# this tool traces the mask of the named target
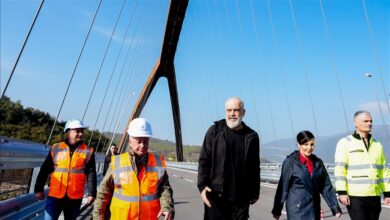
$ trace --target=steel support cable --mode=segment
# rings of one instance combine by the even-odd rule
[[[279,44],[276,33],[275,25],[274,24],[272,12],[271,7],[270,0],[267,0],[268,10],[268,14],[269,12],[271,26],[272,30],[272,34],[274,39],[274,46],[277,54],[279,65],[280,71],[282,78],[282,84],[284,89],[284,93],[286,101],[289,118],[291,130],[292,132],[292,137],[296,136],[295,135],[292,118],[291,109],[288,98],[286,86],[284,68],[281,59]]]
[[[128,75],[131,75],[131,77],[129,81],[127,86],[129,93],[125,104],[123,101],[122,106],[122,112],[118,116],[116,120],[116,124],[112,137],[108,146],[109,146],[112,144],[113,140],[114,139],[119,127],[121,121],[126,122],[126,120],[121,120],[123,119],[123,115],[127,106],[129,106],[128,103],[129,101],[130,103],[131,96],[133,96],[135,94],[132,89],[131,86],[135,84],[133,84],[134,82],[135,76],[139,76],[139,74],[135,74],[135,70],[134,69],[136,65],[136,64],[139,60],[137,56],[135,64],[132,66],[133,68],[131,72],[130,70]],[[103,149],[105,145],[106,147],[106,142],[105,144],[104,142]],[[138,53],[142,50],[138,50],[137,53]],[[131,74],[132,73],[134,74]]]
[[[298,29],[297,20],[295,14],[294,6],[293,5],[292,0],[289,1],[290,5],[290,8],[293,22],[294,26],[297,43],[299,49],[299,53],[302,64],[304,68],[304,73],[306,85],[309,97],[311,110],[312,115],[317,135],[316,139],[319,140],[320,136],[319,135],[319,131],[316,117],[314,108],[312,95],[310,86],[309,81],[307,66],[306,62],[303,48],[301,40],[300,33]]]
[[[126,77],[125,80],[121,80],[124,72],[124,69],[127,63],[129,57],[131,46],[133,45],[133,41],[135,37],[135,34],[137,31],[141,20],[146,21],[146,19],[139,19],[136,25],[135,29],[131,38],[131,41],[128,50],[126,54],[125,60],[121,69],[120,73],[120,77],[119,77],[115,87],[115,91],[112,97],[109,110],[106,116],[106,117],[102,130],[104,130],[107,121],[110,113],[112,104],[116,94],[119,83],[122,81],[122,85],[119,94],[120,94],[115,105],[114,112],[112,116],[112,119],[110,123],[109,128],[108,130],[111,131],[112,125],[112,123],[116,114],[117,109],[120,101],[121,99],[123,103],[123,101],[125,97],[121,98],[124,91],[125,82],[126,82],[130,73],[125,74]],[[130,65],[129,69],[131,66],[131,62],[135,59],[131,58],[133,59],[130,59]],[[126,31],[126,35],[124,39],[126,39],[127,33]],[[135,52],[131,54],[134,56]],[[103,133],[99,134],[102,135],[102,134]],[[104,148],[105,144],[103,147]]]
[[[276,140],[277,137],[276,132],[274,119],[271,103],[269,91],[268,84],[267,72],[265,70],[264,63],[262,59],[261,58],[261,47],[259,34],[256,19],[255,12],[253,6],[252,1],[250,1],[251,15],[255,31],[256,39],[256,45],[258,50],[260,54],[260,59],[259,57],[260,63],[260,64],[262,67],[262,71],[265,85],[266,89],[266,94],[270,116],[272,127],[274,140]]]
[[[222,27],[219,15],[218,16],[218,11],[217,9],[219,8],[217,4],[217,0],[215,0],[214,3],[216,14],[215,12],[217,24],[218,28],[219,36],[223,36],[222,31]],[[221,44],[223,48],[223,50],[226,50],[226,53],[223,53],[227,55],[227,50],[225,46],[226,45],[224,39],[224,37],[220,37],[219,39]],[[217,104],[216,106],[217,112],[220,112],[220,106]],[[224,96],[220,94],[220,97],[222,100],[226,97],[222,97]],[[232,88],[229,80],[228,84],[230,89],[231,88]],[[219,115],[218,113],[217,115]]]
[[[377,101],[377,103],[380,113],[383,125],[384,125],[384,129],[389,142],[390,144],[390,135],[388,131],[384,116],[380,105],[379,98],[376,91],[374,84],[374,83],[371,77],[370,76],[369,80],[371,84],[373,94],[375,97]]]
[[[216,37],[214,32],[212,28],[211,22],[208,22],[209,29],[212,37],[211,36],[212,41],[212,45],[214,45],[214,50],[212,50],[216,52],[218,51],[215,45],[217,45],[216,42]],[[213,101],[215,105],[215,108],[211,108],[214,109],[213,113],[213,117],[219,115],[218,113],[217,96],[217,91],[214,91],[213,94],[214,101]],[[212,20],[211,17],[210,9],[209,5],[209,1],[206,1],[205,4],[207,9],[207,15],[210,21]],[[217,54],[214,55],[217,57]],[[210,86],[209,88],[211,88]]]
[[[254,92],[253,85],[253,78],[252,69],[249,69],[249,80],[250,88],[254,106],[255,113],[256,119],[257,128],[260,133],[260,119],[258,109],[257,107],[256,96]],[[244,31],[243,30],[241,18],[240,11],[238,3],[238,0],[236,0],[236,7],[238,19],[239,26],[240,28],[240,37],[243,42]],[[251,64],[250,64],[247,66],[251,66]]]
[[[134,65],[133,66],[130,62],[129,70],[126,76],[130,76],[130,80],[128,80],[127,86],[129,93],[130,96],[132,94],[130,93],[134,93],[131,89],[131,85],[133,85],[134,80],[135,76],[138,76],[138,78],[140,74],[135,74],[135,66],[137,66],[137,62],[140,60],[140,56],[137,55],[142,51],[140,46],[138,46],[135,50],[135,52],[131,55],[134,56],[136,54],[138,54],[134,57],[136,58],[132,57],[131,62],[132,60]],[[117,118],[117,126],[115,129],[111,139],[110,144],[111,145],[116,134],[119,126],[119,120],[123,119],[122,118],[122,117]],[[142,39],[144,37],[145,33],[144,31],[141,35],[140,39]],[[103,145],[103,150],[107,143],[108,139],[107,139]],[[147,23],[146,20],[147,19],[143,19],[145,25]],[[98,144],[99,142],[100,144],[101,136],[102,135],[100,135]],[[124,109],[127,104],[124,107],[122,103],[122,109]],[[144,45],[145,44],[141,45],[144,46]],[[129,115],[131,113],[130,111]],[[122,113],[124,112],[123,110]]]
[[[125,41],[127,37],[128,33],[133,17],[137,4],[136,6],[135,4],[134,9],[131,13],[131,17],[129,20],[125,33],[125,35],[122,40],[119,51],[118,51],[114,64],[112,71],[110,75],[110,81],[106,88],[106,92],[108,91],[113,74],[114,75],[116,68],[118,64],[119,59],[123,49]],[[108,111],[104,122],[103,127],[101,130],[103,132],[105,128],[107,120],[110,114],[112,106],[112,104],[116,96],[117,88],[118,90],[118,85],[123,75],[123,71],[121,71],[118,78],[116,85],[114,87],[114,92],[112,96]],[[88,145],[89,146],[92,139],[93,132],[92,132]],[[105,99],[104,98],[101,104],[102,104],[103,107]],[[97,118],[95,124],[95,126],[97,122],[99,118]],[[126,64],[126,60],[125,59],[124,65]],[[99,134],[102,135],[102,133]],[[132,38],[132,40],[131,43],[133,40]],[[129,49],[130,51],[130,46]],[[106,93],[105,96],[106,98]]]
[[[228,54],[229,54],[228,51],[227,47],[225,46],[226,44],[226,40],[225,42],[224,36],[225,36],[222,31],[222,23],[219,15],[217,11],[219,10],[217,10],[219,7],[217,3],[217,0],[214,1],[214,2],[216,13],[215,13],[217,18],[217,20],[216,18],[218,28],[219,36],[221,36],[219,39],[223,48],[226,60],[227,60]],[[231,84],[231,80],[229,80],[227,84],[229,87],[227,88],[233,88],[233,86]],[[223,106],[222,110],[220,105],[217,105],[217,109],[219,109],[218,113],[219,111],[220,113],[223,109],[224,111],[224,106]],[[221,101],[222,103],[225,101],[226,97],[222,95],[221,96]],[[228,74],[229,76],[229,73]]]
[[[109,41],[107,45],[101,62],[100,63],[99,69],[96,76],[93,87],[92,88],[87,104],[83,114],[82,120],[84,120],[85,116],[90,104],[91,99],[95,90],[96,85],[98,80],[100,76],[101,71],[107,55],[115,32],[120,19],[124,6],[127,1],[128,0],[124,0],[121,6],[118,16],[116,20],[115,25],[112,32],[111,33]]]
[[[205,119],[204,111],[200,110],[204,108],[201,108],[198,102],[198,100],[200,96],[199,94],[195,95],[194,94],[195,91],[201,91],[204,89],[202,88],[198,89],[191,89],[188,91],[189,96],[192,97],[191,101],[192,106],[191,110],[195,110],[194,114],[192,115],[195,115],[195,113],[199,114],[201,119]],[[199,42],[199,35],[196,33],[200,32],[193,29],[195,28],[191,28],[191,29],[194,33],[190,35],[192,38],[196,38],[198,39],[193,40],[191,44],[195,44],[196,40]],[[202,133],[203,121],[199,120],[197,123],[198,125],[196,131],[197,129],[198,136],[203,134]],[[196,18],[192,19],[194,17],[189,17],[185,19],[193,22],[193,26],[198,28],[199,31],[199,24],[195,21],[197,20]],[[195,78],[191,78],[190,81],[193,86],[198,86],[195,83],[199,77]],[[191,8],[195,11],[195,5]],[[189,75],[188,79],[189,78],[194,76]],[[194,63],[198,60],[194,59]]]
[[[384,82],[382,67],[379,56],[377,50],[376,45],[377,45],[372,29],[368,14],[365,2],[365,0],[361,0],[362,4],[364,10],[365,18],[367,25],[370,38],[372,51],[374,55],[376,61],[376,65],[379,73],[383,90],[384,95],[386,102],[388,111],[390,114],[390,102],[388,98],[387,94],[389,94],[386,90],[386,88]]]
[[[46,0],[42,0],[35,15],[31,24],[28,31],[23,43],[16,60],[14,64],[9,77],[7,81],[1,96],[0,102],[2,101],[8,88],[10,82],[13,76],[20,59],[23,52],[26,44],[29,38],[36,21],[40,13],[42,7],[45,1]]]
[[[126,54],[126,57],[123,63],[122,69],[121,69],[119,78],[115,87],[115,91],[111,99],[111,103],[110,103],[108,112],[107,112],[103,127],[98,140],[97,146],[99,147],[100,142],[103,134],[103,132],[105,129],[106,123],[111,110],[113,100],[115,99],[116,93],[118,86],[118,85],[121,80],[123,73],[124,68],[126,65],[131,46],[133,44],[134,34],[133,36]],[[120,54],[123,47],[124,43],[126,40],[130,25],[132,22],[132,21],[136,7],[136,4],[135,6],[128,24],[126,30],[126,32],[121,44],[120,51],[118,54],[117,61],[118,59]],[[103,151],[106,143],[109,139],[107,138],[102,148],[102,152]],[[110,131],[111,129],[111,124],[110,127],[108,130]],[[120,98],[119,96],[118,101],[119,103]],[[113,117],[114,117],[116,110],[113,115]],[[122,82],[126,82],[126,80],[125,80]],[[112,71],[115,71],[115,67],[114,70]]]
[[[78,57],[74,68],[70,79],[61,104],[58,112],[53,125],[48,139],[46,145],[49,145],[50,142],[56,125],[58,120],[58,118],[62,110],[64,102],[65,102],[68,92],[73,80],[75,74],[78,67],[79,62],[84,51],[85,47],[90,35],[92,28],[94,24],[102,2],[102,0],[100,0],[96,10],[90,26],[84,41],[82,48]]]
[[[199,123],[195,124],[194,121],[194,115],[193,109],[191,106],[192,102],[189,100],[191,100],[191,96],[190,96],[187,88],[190,88],[187,86],[183,86],[183,90],[179,89],[179,91],[183,91],[180,93],[182,96],[182,106],[186,109],[182,110],[190,116],[188,117],[182,117],[187,119],[186,123],[182,122],[190,129],[185,129],[185,130],[193,132],[193,136],[200,137],[201,137],[205,134],[200,134],[200,127]],[[188,44],[185,42],[191,42],[187,40],[188,38],[186,33],[189,33],[184,31],[180,38],[179,44],[178,46],[184,49],[178,51],[179,53],[175,56],[180,57],[180,51],[189,51],[186,46]],[[181,85],[191,84],[188,79],[190,77],[183,77],[181,81]],[[189,20],[187,17],[186,19],[187,23]],[[183,27],[185,27],[184,24]]]
[[[209,96],[205,94],[207,94],[211,93],[210,88],[213,88],[208,85],[208,81],[210,80],[205,80],[206,82],[202,81],[202,83],[200,83],[201,87],[201,91],[205,93],[201,95],[202,96],[198,95],[196,96],[198,101],[197,101],[199,105],[200,111],[203,114],[201,118],[202,118],[203,125],[201,127],[201,131],[203,131],[202,127],[206,127],[210,120],[213,120],[211,116],[211,112],[209,111],[201,111],[205,109],[205,108],[201,106],[208,106],[209,101],[210,103]],[[197,16],[195,15],[200,15],[203,11],[200,7],[202,3],[200,2],[196,5],[198,5],[198,9],[199,13],[194,13],[194,23],[199,20],[198,25],[199,30],[200,31],[196,31],[197,35],[193,33],[193,36],[198,38],[198,44],[203,46],[205,41],[200,40],[203,38],[206,39],[205,32],[200,30],[206,25],[201,23],[201,19],[198,18],[201,16]],[[198,63],[197,67],[203,66],[201,60],[197,58]],[[197,80],[205,79],[202,77],[196,77],[193,82]],[[202,56],[198,56],[202,59],[204,59],[204,57]],[[202,75],[206,73],[202,71]],[[199,46],[199,49],[203,47]],[[200,34],[203,33],[203,35]]]
[[[208,89],[213,88],[209,86],[209,80],[205,80],[204,83],[201,84],[203,88],[202,87],[202,91],[206,92],[208,90],[209,95],[212,92]],[[198,38],[198,39],[203,39],[197,41],[201,44],[204,44],[200,42],[205,42],[204,39],[206,39],[207,38],[206,33],[205,31],[199,31]],[[201,106],[207,106],[207,103],[210,103],[210,96],[205,95],[202,99]],[[211,111],[205,111],[205,114],[206,116],[204,121],[207,121],[212,120],[212,115]],[[199,21],[199,26],[197,27],[203,27],[207,25],[203,23],[200,23],[201,19],[197,18],[194,19],[197,21]],[[202,5],[202,3],[201,1],[198,5],[199,14],[203,12],[201,5]],[[206,73],[202,71],[202,75]],[[204,77],[199,77],[198,80],[202,78]],[[210,24],[210,22],[206,22],[209,24]],[[196,13],[194,13],[194,17]],[[197,66],[201,66],[203,65],[199,65]],[[207,33],[210,34],[210,33],[211,32]],[[206,41],[209,42],[211,41]],[[203,56],[202,59],[204,58]]]
[[[229,17],[230,18],[228,11],[227,4],[226,5],[226,0],[223,0],[224,4],[224,7],[226,15],[228,27],[229,35],[232,36],[231,41],[232,39],[232,44],[231,46],[233,51],[238,51],[237,47],[236,49],[235,39],[234,41],[232,27]],[[240,97],[242,97],[242,91],[240,77],[238,77],[238,84]],[[232,71],[232,76],[234,80],[234,74]],[[233,88],[232,86],[231,88]]]
[[[101,72],[102,67],[105,61],[108,50],[110,46],[119,21],[123,11],[124,6],[127,1],[128,0],[124,0],[117,18],[116,21],[114,28],[111,34],[110,39],[105,51],[104,56],[101,62],[97,76],[96,81],[99,76]],[[104,95],[103,100],[99,108],[98,114],[92,131],[91,130],[91,135],[89,140],[88,145],[89,146],[93,136],[96,125],[102,110],[103,104],[107,94],[110,83],[112,79],[113,74],[111,73]],[[95,85],[92,91],[93,92]]]
[[[338,85],[338,88],[342,104],[343,111],[346,125],[348,131],[350,134],[350,130],[348,120],[346,113],[346,109],[343,95],[341,85],[339,73],[334,53],[333,43],[332,43],[329,30],[325,14],[323,7],[322,0],[319,0],[320,4],[321,13],[323,21],[326,34],[326,36],[330,50],[330,56],[332,63],[334,71],[335,72]]]

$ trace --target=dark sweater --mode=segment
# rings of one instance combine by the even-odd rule
[[[244,176],[245,170],[244,171],[245,163],[245,136],[252,132],[245,127],[239,130],[227,129],[227,140],[226,155],[224,175],[225,182],[224,187],[224,195],[228,201],[244,202],[245,201],[240,201],[244,192],[244,185],[241,180]]]

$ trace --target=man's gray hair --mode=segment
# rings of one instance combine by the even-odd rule
[[[361,111],[357,111],[354,115],[353,119],[356,120],[357,117],[362,114],[366,114],[371,115],[370,112],[369,112],[365,110],[359,110]]]
[[[226,107],[228,102],[232,100],[238,100],[240,104],[239,105],[241,110],[242,110],[246,109],[244,107],[244,101],[243,101],[238,97],[234,96],[229,98],[225,101],[225,109]]]

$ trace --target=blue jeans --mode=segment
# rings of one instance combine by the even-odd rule
[[[45,208],[45,215],[44,219],[47,220],[57,220],[59,217],[62,211],[64,212],[64,216],[65,220],[74,220],[78,217],[80,210],[82,199],[69,199],[66,195],[65,197],[60,199],[52,197],[48,197],[46,201]]]

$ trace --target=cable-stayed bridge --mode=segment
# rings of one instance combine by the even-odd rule
[[[59,122],[71,118],[79,118],[86,122],[92,132],[86,139],[90,144],[95,131],[112,131],[106,141],[98,141],[95,147],[103,153],[116,134],[123,134],[119,141],[122,151],[126,150],[127,137],[125,131],[130,120],[141,115],[152,121],[156,137],[175,140],[177,161],[186,161],[183,145],[200,145],[204,134],[213,121],[223,117],[224,100],[231,96],[240,96],[244,100],[247,111],[244,121],[260,133],[263,143],[293,137],[301,130],[311,130],[317,137],[318,153],[327,146],[323,137],[339,133],[349,133],[353,131],[352,115],[356,110],[367,109],[373,113],[375,124],[382,126],[377,134],[387,151],[390,147],[389,122],[389,57],[388,26],[382,17],[388,17],[389,5],[382,1],[367,2],[363,0],[346,2],[328,1],[212,1],[94,1],[69,3],[43,0],[29,2],[22,5],[8,1],[2,2],[2,32],[1,79],[2,101],[5,96],[21,101],[26,105],[41,109],[55,116],[55,120],[49,124],[42,144],[53,144],[53,136],[60,127]],[[271,151],[283,158],[295,144],[292,140],[287,146],[273,146],[260,151]],[[29,163],[29,168],[37,167],[41,159],[36,159],[34,166]],[[199,204],[200,199],[194,197],[192,201]],[[191,203],[183,200],[178,206]],[[25,158],[16,163],[23,166]]]

